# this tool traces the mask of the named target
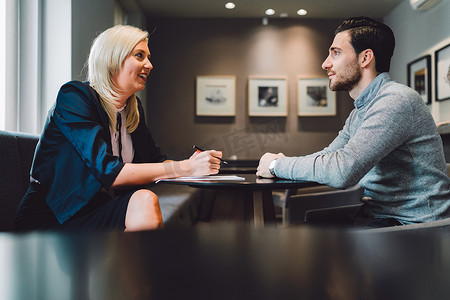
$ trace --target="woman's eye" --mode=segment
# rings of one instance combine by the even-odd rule
[[[144,60],[145,56],[145,54],[141,52],[137,52],[139,53],[136,53],[136,57],[140,60]]]

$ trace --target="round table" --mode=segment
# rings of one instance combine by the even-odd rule
[[[318,183],[295,180],[290,180],[275,178],[268,179],[259,177],[254,174],[239,174],[235,176],[243,177],[245,180],[214,180],[214,176],[211,176],[211,180],[168,181],[161,180],[160,183],[170,184],[188,185],[195,188],[213,189],[217,192],[213,203],[210,203],[210,221],[235,221],[254,222],[256,227],[261,227],[268,223],[272,223],[276,222],[274,204],[272,194],[272,190],[300,189],[319,185]]]

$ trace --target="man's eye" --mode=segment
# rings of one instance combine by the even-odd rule
[[[338,56],[340,53],[341,52],[334,50],[336,51],[333,51],[332,55],[334,56]]]

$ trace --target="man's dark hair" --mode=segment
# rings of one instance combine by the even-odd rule
[[[357,54],[361,53],[363,50],[370,49],[373,51],[375,58],[376,65],[375,67],[377,72],[388,72],[390,68],[390,62],[395,46],[395,40],[393,32],[387,25],[367,17],[355,17],[346,19],[342,22],[336,30],[335,34],[348,30],[350,34],[351,40],[350,42]]]

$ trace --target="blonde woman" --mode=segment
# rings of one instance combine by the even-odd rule
[[[221,152],[212,150],[194,154],[188,159],[181,161],[167,161],[156,145],[146,124],[143,109],[135,93],[144,89],[147,78],[153,67],[150,61],[150,52],[148,46],[148,33],[135,27],[118,25],[103,32],[93,41],[88,62],[88,82],[71,81],[61,87],[54,106],[49,112],[45,126],[36,150],[31,172],[30,186],[19,206],[16,218],[16,229],[20,231],[29,230],[48,230],[119,229],[129,231],[157,229],[163,226],[157,195],[139,186],[164,178],[172,178],[181,176],[218,174]]]

